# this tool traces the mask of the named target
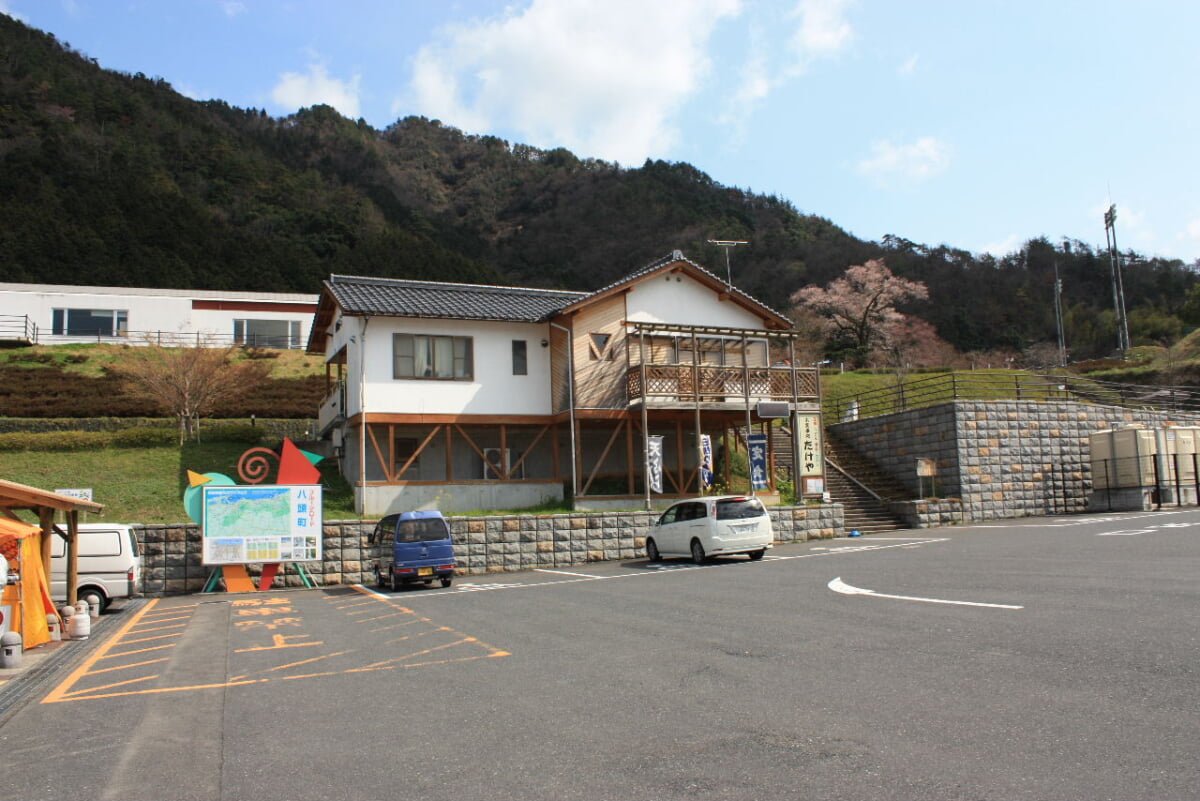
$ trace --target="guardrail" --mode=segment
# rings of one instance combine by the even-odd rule
[[[956,400],[1026,400],[1037,401],[1070,400],[1093,404],[1112,405],[1134,408],[1200,412],[1200,391],[1185,387],[1169,387],[1106,382],[1073,376],[1004,372],[975,371],[968,373],[951,373],[905,380],[894,386],[835,398],[825,397],[823,413],[827,424],[921,408]]]

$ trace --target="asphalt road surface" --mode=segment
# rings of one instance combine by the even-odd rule
[[[459,578],[450,590],[421,588],[392,593],[352,587],[157,599],[128,610],[72,669],[64,669],[0,727],[0,796],[15,799],[600,799],[604,798],[837,799],[1183,799],[1200,797],[1200,510],[1027,520],[776,547],[761,563],[732,558],[697,568],[686,561],[601,563],[572,569]]]

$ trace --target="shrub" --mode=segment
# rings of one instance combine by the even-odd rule
[[[112,445],[120,447],[143,447],[178,446],[179,440],[179,432],[177,428],[167,427],[136,427],[118,430],[112,434]]]
[[[265,433],[263,429],[249,424],[225,423],[205,427],[202,423],[200,431],[200,439],[212,442],[216,441],[242,443],[253,445],[259,444],[264,439]],[[175,432],[176,443],[178,440],[178,432]]]
[[[105,432],[65,431],[63,432],[28,433],[27,432],[0,434],[0,451],[75,451],[101,449],[106,447],[112,442],[113,434]]]

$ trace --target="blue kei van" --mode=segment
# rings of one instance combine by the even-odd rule
[[[413,511],[388,515],[381,519],[374,530],[371,541],[378,549],[375,564],[376,582],[382,588],[398,589],[404,584],[420,582],[429,585],[437,578],[443,587],[450,587],[455,573],[454,551],[449,524],[439,511]]]

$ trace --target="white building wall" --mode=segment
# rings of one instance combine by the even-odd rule
[[[632,321],[683,325],[740,328],[763,328],[762,318],[729,300],[721,300],[712,289],[681,273],[667,273],[665,277],[643,280],[633,285],[626,296],[627,318]]]
[[[347,417],[358,414],[362,408],[359,391],[365,391],[368,412],[388,414],[550,415],[551,411],[550,372],[550,349],[540,344],[549,339],[549,325],[539,324],[475,321],[372,318],[363,337],[363,319],[344,317],[335,329],[327,354],[336,353],[344,344],[347,348]],[[470,381],[393,378],[393,337],[395,333],[470,336],[473,341],[474,378]],[[527,344],[527,375],[513,375],[512,340],[524,340]],[[359,383],[360,371],[365,365],[365,385]],[[365,340],[365,353],[360,347]]]
[[[299,347],[307,343],[318,296],[295,293],[267,293],[101,287],[31,284],[0,284],[0,315],[27,316],[37,327],[39,344],[61,344],[73,342],[118,341],[130,344],[140,344],[148,339],[165,345],[188,344],[211,339],[207,344],[229,345],[233,342],[235,319],[299,321]],[[124,337],[70,336],[53,334],[54,309],[107,310],[122,310],[126,312]],[[193,300],[222,302],[231,304],[255,304],[251,309],[193,309]],[[308,304],[312,309],[305,311],[275,311],[268,308],[269,303]]]

